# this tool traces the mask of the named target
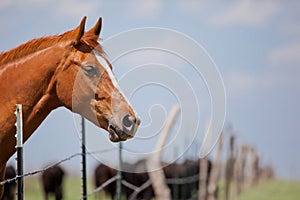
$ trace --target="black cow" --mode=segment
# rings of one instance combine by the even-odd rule
[[[48,197],[51,193],[55,195],[56,200],[61,200],[63,197],[63,191],[62,184],[65,172],[64,171],[61,167],[57,166],[56,166],[48,169],[43,172],[41,177],[43,186],[45,200],[48,200]]]
[[[13,200],[16,194],[16,182],[14,181],[15,182],[7,183],[4,186],[4,193],[2,198],[0,199],[3,200]],[[14,167],[10,166],[8,166],[7,168],[6,166],[5,179],[5,180],[14,178],[15,176],[16,178],[16,172]]]
[[[198,179],[199,171],[199,160],[187,160],[183,163],[173,163],[163,168],[167,180],[181,179],[189,177],[193,180],[196,176],[196,181],[188,180],[186,180],[191,182],[182,184],[181,185],[180,180],[178,183],[174,183],[174,181],[168,183],[169,188],[171,193],[172,199],[188,199],[196,197],[198,193],[197,191],[199,186],[199,177]],[[210,175],[212,165],[211,161],[208,160],[207,177],[206,181],[207,185]]]
[[[100,164],[95,170],[95,175],[94,173],[95,181],[95,186],[96,188],[100,186],[108,180],[113,177],[117,174],[117,170],[102,164]],[[122,172],[122,180],[124,180],[131,184],[136,186],[139,187],[146,182],[149,178],[148,173],[140,173],[126,172]],[[139,193],[138,194],[135,199],[139,199],[150,200],[154,195],[153,190],[151,186],[149,186]],[[116,194],[116,180],[105,187],[104,186],[103,191],[111,196],[111,199],[115,199],[114,198]],[[126,186],[125,187],[122,183],[122,194],[126,195],[127,199],[129,198],[134,191]],[[138,165],[134,164],[131,169],[133,169]],[[129,169],[127,167],[131,164],[125,164],[127,169]]]

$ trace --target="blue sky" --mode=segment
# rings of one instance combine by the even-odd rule
[[[255,146],[261,155],[263,162],[273,164],[279,177],[300,180],[300,161],[298,153],[300,149],[300,105],[300,77],[300,54],[300,3],[296,1],[272,1],[246,0],[225,2],[221,1],[127,1],[84,1],[74,0],[53,1],[47,0],[43,1],[33,0],[23,1],[19,0],[15,1],[4,0],[0,2],[0,37],[1,42],[0,51],[5,51],[33,38],[53,34],[62,33],[77,26],[84,15],[88,16],[87,27],[91,27],[96,21],[99,16],[103,16],[103,27],[101,35],[103,42],[115,34],[135,28],[150,27],[158,27],[172,29],[187,35],[192,38],[204,47],[217,65],[224,82],[227,96],[226,123],[231,123],[240,143],[246,143]],[[65,109],[58,109],[51,114],[25,145],[25,165],[27,170],[39,168],[49,162],[58,160],[79,151],[80,143],[75,129],[81,128],[74,121],[74,115]],[[78,170],[79,160],[75,160],[65,165],[74,171]],[[137,95],[134,103],[142,112],[144,111],[138,100],[142,95]],[[115,66],[115,73],[119,79],[122,75],[122,70]],[[164,118],[168,111],[158,109],[158,113]],[[133,57],[119,65],[128,65],[134,61]],[[90,158],[90,169],[96,161]],[[154,87],[148,91],[158,89]],[[170,104],[165,106],[170,109]],[[203,103],[208,100],[204,98]]]

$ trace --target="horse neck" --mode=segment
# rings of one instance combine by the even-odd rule
[[[1,145],[1,133],[3,142],[4,134],[9,134],[11,138],[12,133],[11,132],[15,130],[14,125],[15,118],[14,114],[15,104],[23,104],[24,132],[24,141],[29,137],[51,111],[59,106],[60,106],[55,94],[55,84],[53,84],[53,78],[58,66],[66,59],[66,54],[61,46],[57,45],[34,53],[0,68],[0,93],[6,94],[6,97],[0,99],[0,109],[2,111],[0,118],[0,124],[4,123],[7,125],[0,126],[0,147]]]

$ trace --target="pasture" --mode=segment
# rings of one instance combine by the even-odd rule
[[[25,199],[44,199],[43,192],[40,177],[39,175],[35,176],[24,179],[24,195]],[[72,177],[66,176],[63,183],[64,192],[63,195],[63,199],[67,200],[71,200],[80,199],[82,190],[81,187],[81,179],[78,177]],[[91,191],[93,188],[93,180],[89,179],[88,180],[87,182],[88,186],[88,191]],[[106,200],[105,196],[104,195],[100,198]],[[90,199],[95,199],[95,197],[91,195]],[[55,199],[51,195],[50,199]]]
[[[259,185],[258,185],[243,192],[241,194],[239,197],[239,200],[290,200],[298,200],[300,196],[300,183],[298,182],[289,181],[281,180],[271,180]]]
[[[283,200],[281,199],[290,200],[298,200],[300,195],[300,183],[291,181],[281,180],[271,180],[264,183],[258,185],[252,188],[247,189],[239,196],[238,200]],[[76,177],[70,177],[66,176],[64,183],[64,200],[73,200],[80,199],[81,193],[81,182],[80,178]],[[34,176],[25,179],[25,199],[43,199],[43,195],[40,183],[40,176]],[[97,198],[94,194],[87,199],[93,199],[91,200],[98,199],[109,200],[110,198],[101,193],[101,198]],[[93,190],[93,180],[88,178],[88,192]]]

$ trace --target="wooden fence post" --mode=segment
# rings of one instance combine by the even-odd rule
[[[180,110],[178,105],[176,105],[176,106],[172,108],[171,112],[167,121],[162,131],[159,139],[154,150],[154,153],[149,156],[146,161],[146,164],[148,172],[154,191],[157,200],[169,200],[171,199],[170,190],[167,185],[166,182],[165,175],[162,169],[160,159],[161,154],[161,150],[163,147],[167,139],[169,133],[176,118],[176,117]]]
[[[208,160],[205,156],[205,158],[201,158],[199,162],[199,183],[198,196],[198,200],[206,200],[207,192],[207,178]]]
[[[251,187],[257,184],[258,182],[259,160],[259,156],[255,149],[252,146],[250,149],[250,164],[249,162],[250,166],[250,169],[251,171],[249,179],[250,177],[250,184],[249,184]]]
[[[217,182],[218,182],[221,169],[221,159],[223,144],[223,134],[221,133],[217,144],[217,148],[213,159],[212,166],[207,189],[208,195],[207,199],[210,200],[216,200]]]
[[[229,200],[230,198],[230,186],[232,181],[233,169],[235,157],[234,156],[234,149],[235,137],[236,136],[232,135],[230,137],[230,141],[229,158],[228,158],[226,163],[225,176],[225,200]]]
[[[237,199],[243,188],[244,170],[245,163],[246,159],[246,147],[242,145],[240,146],[239,146],[236,159],[234,164],[233,181],[233,198],[231,199]]]

